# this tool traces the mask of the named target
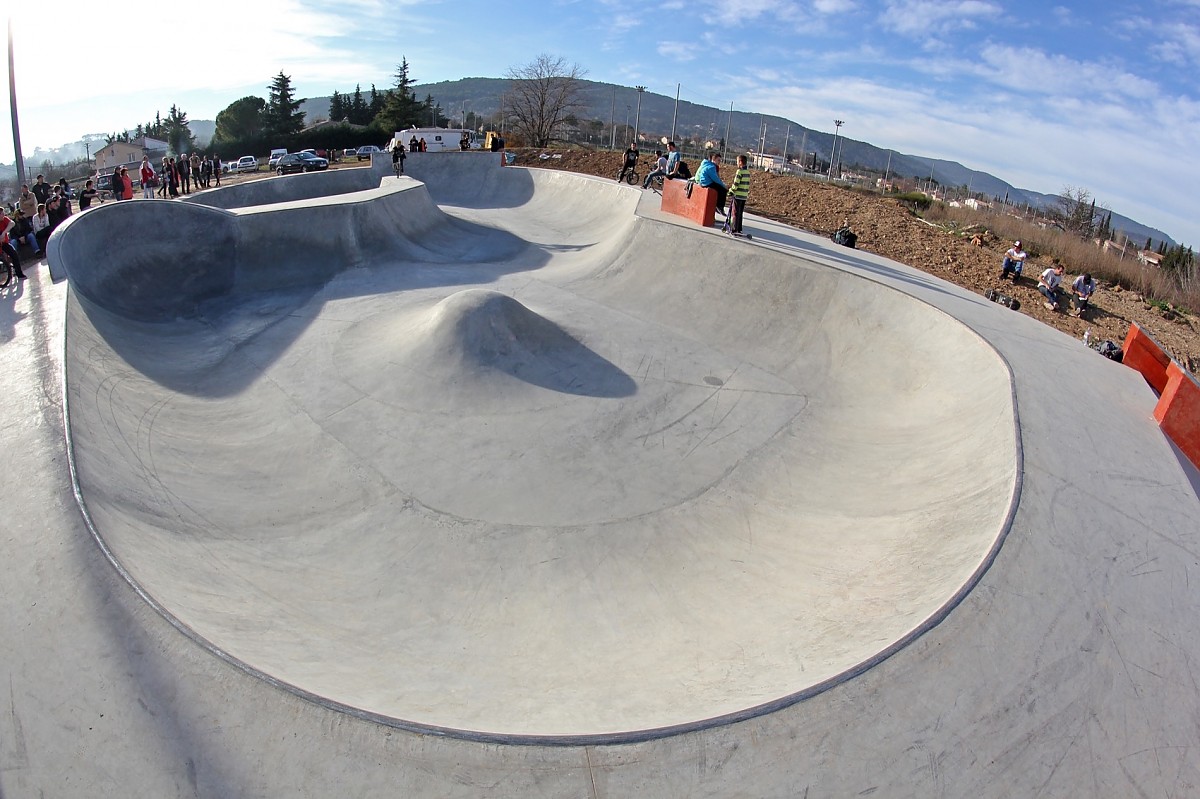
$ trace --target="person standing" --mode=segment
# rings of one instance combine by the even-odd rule
[[[40,174],[36,176],[36,182],[32,188],[32,192],[36,198],[37,202],[43,204],[48,202],[51,191],[51,185],[45,182],[44,175]]]
[[[29,189],[28,184],[22,184],[18,202],[18,207],[26,216],[30,218],[36,213],[38,202],[37,198]]]
[[[736,161],[737,167],[730,191],[732,198],[732,209],[730,231],[735,235],[741,235],[743,231],[742,225],[745,206],[748,198],[750,183],[750,171],[747,167],[747,156],[739,154]]]
[[[190,193],[190,163],[187,154],[185,153],[180,155],[175,162],[175,166],[179,176],[179,181],[182,193],[186,195]]]
[[[155,183],[156,174],[149,160],[148,156],[144,156],[141,164],[139,177],[144,199],[154,199]]]
[[[119,201],[124,198],[124,186],[121,180],[119,168],[115,168],[109,179],[109,187],[114,199]],[[48,209],[50,208],[49,203],[47,203]],[[53,219],[53,211],[51,215]]]
[[[98,198],[99,193],[95,188],[93,180],[89,179],[85,182],[85,187],[79,192],[79,209],[81,212],[90,208],[92,202]]]
[[[222,166],[219,154],[213,154],[212,158],[213,162],[213,175],[215,179],[215,186],[217,187],[221,186],[220,182],[221,170]]]
[[[122,166],[120,170],[120,174],[122,187],[122,198],[125,200],[129,200],[133,199],[133,195],[132,180],[129,175],[127,167]]]

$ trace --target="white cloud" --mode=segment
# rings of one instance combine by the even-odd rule
[[[697,49],[693,43],[664,41],[659,43],[656,48],[658,53],[663,56],[678,62],[685,62],[690,61],[696,58]]]
[[[975,28],[978,20],[997,17],[1002,13],[1001,6],[982,0],[956,0],[950,3],[939,0],[886,0],[887,7],[880,18],[883,25],[894,32],[916,38],[932,38],[955,30]]]

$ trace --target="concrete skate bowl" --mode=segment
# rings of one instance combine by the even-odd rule
[[[227,291],[203,282],[203,299],[144,304],[123,296],[152,262],[158,292],[180,294],[200,265],[144,255],[127,238],[125,250],[94,247],[123,214],[174,214],[183,204],[144,202],[71,223],[56,244],[72,278],[65,357],[69,433],[79,496],[98,541],[134,586],[182,630],[229,661],[315,702],[396,727],[490,742],[570,744],[633,741],[730,722],[787,706],[863,672],[944,618],[985,570],[1004,535],[1018,491],[1019,447],[1009,372],[997,354],[963,324],[905,295],[830,267],[633,214],[637,190],[560,174],[506,169],[485,196],[445,218],[420,189],[332,202],[315,217],[328,221],[355,203],[399,210],[362,210],[362,224],[421,224],[384,248],[312,243],[319,257],[290,270],[271,234],[309,213],[307,204],[238,211],[188,209],[226,235],[206,255],[234,277]],[[311,277],[311,262],[343,263],[331,276]],[[565,231],[564,247],[543,246],[534,239]]]

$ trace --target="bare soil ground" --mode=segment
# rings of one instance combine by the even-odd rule
[[[1090,329],[1092,338],[1109,339],[1121,345],[1132,321],[1149,331],[1161,345],[1194,374],[1200,371],[1200,321],[1193,315],[1161,310],[1137,293],[1102,283],[1094,296],[1091,317],[1086,322],[1070,314],[1064,301],[1057,312],[1047,309],[1037,287],[1037,276],[1050,265],[1048,259],[1031,258],[1019,285],[998,279],[1002,258],[1011,243],[982,230],[969,233],[945,229],[922,220],[898,200],[796,177],[754,172],[747,211],[817,234],[830,235],[847,220],[858,236],[858,247],[919,269],[980,294],[992,288],[1021,300],[1020,311],[1079,339]],[[620,152],[571,150],[556,151],[518,150],[516,164],[574,171],[613,179],[620,167]],[[1065,263],[1064,287],[1089,266]],[[543,152],[562,157],[542,158]],[[721,170],[733,174],[730,165]]]

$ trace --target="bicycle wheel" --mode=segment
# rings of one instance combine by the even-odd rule
[[[639,174],[635,171],[631,171],[627,174],[626,181],[629,185],[634,185],[638,184],[639,178]]]
[[[2,257],[0,261],[3,265],[2,274],[0,274],[0,289],[10,285],[14,279],[15,273],[13,266],[7,257]]]

